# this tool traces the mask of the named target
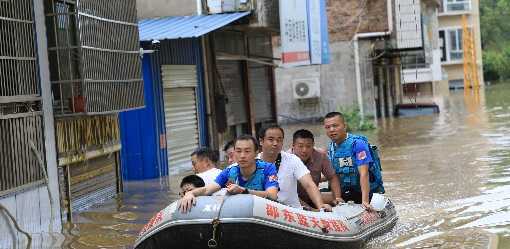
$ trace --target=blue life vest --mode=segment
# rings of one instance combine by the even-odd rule
[[[253,175],[245,182],[244,186],[240,186],[251,190],[262,191],[266,190],[265,189],[264,185],[265,179],[264,171],[267,164],[267,163],[264,162],[260,160],[256,160],[256,169]],[[229,182],[239,185],[239,180],[242,176],[240,172],[240,168],[237,164],[233,166],[232,166],[229,172]]]
[[[365,141],[368,145],[372,161],[369,165],[369,171],[370,193],[384,193],[385,191],[383,185],[382,175],[381,173],[382,169],[377,147],[369,144],[366,137],[359,135],[348,134],[347,138],[338,146],[332,141],[329,146],[328,156],[337,174],[340,174],[340,180],[342,191],[353,190],[361,193],[360,176],[358,169],[359,165],[355,165],[356,160],[356,156],[354,152],[354,146],[356,142],[360,140]]]

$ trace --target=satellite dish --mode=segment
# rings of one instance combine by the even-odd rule
[[[295,85],[295,91],[298,96],[307,96],[309,94],[310,90],[310,89],[307,83],[303,82],[300,82]]]

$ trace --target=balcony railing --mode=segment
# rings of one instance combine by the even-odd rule
[[[455,61],[462,60],[463,58],[463,51],[450,51],[450,61]]]
[[[471,9],[471,2],[470,0],[460,1],[453,1],[443,0],[440,7],[439,12],[444,14],[447,13],[463,12],[472,10]]]
[[[471,9],[470,7],[470,3],[469,1],[465,1],[463,2],[457,2],[447,3],[446,8],[447,6],[446,10],[447,12],[462,11],[467,11]]]
[[[407,69],[403,69],[402,74],[402,84],[413,83],[422,83],[429,82],[433,81],[433,77],[431,68],[429,67],[427,68],[423,68]]]

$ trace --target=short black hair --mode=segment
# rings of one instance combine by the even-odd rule
[[[210,156],[210,160],[215,164],[217,164],[219,160],[219,151],[217,150],[210,150],[211,154]]]
[[[238,137],[234,140],[234,148],[238,141],[251,141],[254,145],[255,151],[258,151],[259,147],[258,142],[253,136],[245,134]]]
[[[267,125],[262,127],[259,133],[259,139],[264,139],[264,138],[266,134],[267,130],[274,129],[279,129],[284,137],[284,133],[285,135],[283,128],[276,124],[269,124]]]
[[[197,188],[206,186],[204,180],[200,177],[196,175],[189,175],[185,177],[184,177],[181,182],[180,185],[181,189],[185,184],[192,184],[192,185]]]
[[[206,158],[212,161],[212,162],[216,162],[218,161],[217,159],[214,151],[207,147],[202,147],[198,148],[191,153],[190,156],[196,156],[198,160],[199,159],[202,160],[202,159],[206,159]]]
[[[297,130],[293,135],[293,142],[300,138],[303,139],[311,139],[313,143],[314,141],[314,136],[312,132],[308,130],[304,129],[299,129],[301,130]]]
[[[325,115],[324,119],[332,118],[337,116],[341,118],[343,122],[345,120],[344,117],[344,115],[340,112],[329,112],[329,113]]]
[[[223,150],[225,152],[229,149],[234,147],[235,143],[234,145],[234,140],[231,140],[229,141],[224,145]]]

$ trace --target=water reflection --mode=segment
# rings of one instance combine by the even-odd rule
[[[463,92],[454,92],[442,102],[442,111],[439,115],[410,118],[397,118],[378,121],[379,130],[365,134],[381,149],[387,193],[397,206],[400,218],[396,227],[389,233],[371,241],[366,248],[510,248],[510,84],[490,86],[483,95],[466,99]],[[73,225],[68,225],[65,246],[71,248],[129,248],[142,226],[153,214],[176,198],[179,177],[172,177],[170,181],[160,180],[127,183],[126,192],[116,200],[78,215]],[[328,141],[320,124],[304,125],[318,136],[316,142],[318,146],[325,147]],[[285,144],[290,145],[292,133],[303,125],[285,126],[286,136]]]

